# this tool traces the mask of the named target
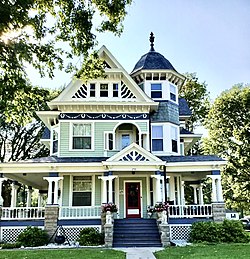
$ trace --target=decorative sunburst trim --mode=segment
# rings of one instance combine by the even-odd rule
[[[72,97],[73,98],[79,98],[77,99],[82,98],[86,98],[87,96],[87,86],[84,84],[82,84],[82,85]]]
[[[135,98],[136,98],[132,92],[130,90],[125,84],[122,80],[121,82],[121,97],[124,98],[128,99]]]
[[[118,161],[149,161],[149,159],[144,156],[136,151],[134,150],[131,151],[131,152],[127,154]]]

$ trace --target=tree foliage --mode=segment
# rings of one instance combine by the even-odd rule
[[[30,64],[38,70],[42,76],[47,75],[53,77],[55,68],[64,69],[69,72],[73,69],[72,64],[64,64],[63,59],[71,59],[73,55],[79,56],[83,55],[87,56],[88,52],[94,47],[97,42],[95,32],[95,25],[93,21],[96,16],[101,16],[101,21],[96,29],[101,32],[109,31],[118,35],[123,31],[122,22],[126,14],[126,8],[133,0],[91,0],[87,1],[83,0],[5,0],[0,2],[0,115],[8,105],[8,100],[14,99],[17,91],[21,90],[25,93],[29,93],[30,87],[25,69],[26,65]],[[8,111],[4,115],[11,121]]]
[[[189,123],[188,128],[192,131],[196,124],[203,124],[206,117],[210,108],[210,101],[209,94],[207,90],[207,86],[205,82],[202,83],[198,82],[198,79],[196,73],[187,73],[185,74],[186,78],[186,81],[184,85],[180,88],[180,97],[184,97],[188,103],[190,109],[192,113],[192,115],[189,121]]]
[[[246,210],[250,210],[249,206],[250,202],[250,151],[250,89],[249,85],[245,86],[239,84],[224,92],[216,99],[208,115],[206,122],[206,126],[209,131],[209,135],[204,141],[204,149],[207,154],[216,154],[226,159],[228,163],[223,175],[224,193],[228,207],[238,208],[242,208]]]

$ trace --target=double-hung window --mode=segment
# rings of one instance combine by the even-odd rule
[[[100,84],[100,97],[108,97],[108,84]]]
[[[176,101],[176,86],[175,86],[171,84],[170,85],[170,100],[174,101],[175,103]]]
[[[176,152],[176,153],[178,152],[178,148],[177,143],[178,145],[177,137],[178,139],[177,127],[175,127],[171,126],[171,140],[172,148],[172,152]]]
[[[151,84],[151,98],[162,98],[162,84],[160,83],[153,83],[155,84]]]
[[[90,176],[74,176],[73,179],[73,193],[72,206],[91,206],[91,202],[92,184],[92,177]]]
[[[163,126],[152,126],[152,151],[163,151]]]
[[[73,138],[72,144],[72,148],[75,149],[91,149],[91,129],[92,125],[90,124],[77,123],[73,124],[73,134],[72,138]]]
[[[93,83],[91,83],[90,86],[90,97],[95,97],[96,85]]]
[[[54,154],[58,152],[58,128],[56,128],[52,130],[52,153]]]
[[[119,89],[118,83],[114,83],[113,86],[113,97],[118,97]]]

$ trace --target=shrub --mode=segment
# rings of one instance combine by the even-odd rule
[[[2,249],[9,249],[20,248],[21,246],[22,245],[18,242],[16,243],[4,243],[0,245]]]
[[[48,240],[48,235],[46,231],[38,228],[39,227],[32,227],[28,226],[22,233],[20,233],[17,239],[17,243],[18,242],[23,246],[28,247],[32,247],[41,246],[47,244]]]
[[[80,245],[85,246],[92,246],[104,244],[104,235],[97,230],[98,229],[91,227],[87,227],[89,228],[83,228],[85,229],[81,230],[80,235],[78,240]]]
[[[202,242],[215,243],[219,242],[219,231],[220,231],[218,223],[212,222],[214,221],[211,221],[207,222],[196,222],[192,224],[190,235],[190,241],[193,242]]]
[[[242,225],[241,222],[234,220],[225,220],[221,223],[209,222],[197,222],[192,225],[190,235],[190,241],[193,242],[201,242],[216,243],[220,242],[229,243],[245,243],[250,241],[250,238],[244,230]]]
[[[249,236],[245,231],[241,222],[236,220],[224,220],[222,224],[221,225],[221,241],[227,243],[246,243],[250,241],[250,237]]]

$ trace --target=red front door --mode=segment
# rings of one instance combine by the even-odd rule
[[[127,182],[126,185],[126,217],[129,218],[140,218],[141,216],[141,207],[140,182]]]

